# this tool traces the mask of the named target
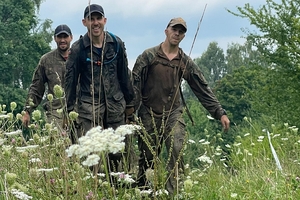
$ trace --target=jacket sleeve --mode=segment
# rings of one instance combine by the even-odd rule
[[[45,71],[44,67],[45,57],[42,57],[39,62],[38,65],[35,70],[33,75],[32,82],[29,89],[27,99],[25,105],[24,110],[30,113],[35,109],[36,109],[39,104],[41,103],[45,90],[45,83],[47,82],[46,78]]]
[[[142,100],[142,93],[144,82],[144,81],[146,78],[147,71],[145,70],[149,69],[147,67],[149,62],[147,61],[149,60],[146,52],[145,51],[140,55],[138,56],[134,65],[132,73],[132,79],[134,90],[135,95],[133,101],[132,100],[132,105],[134,105],[135,110],[138,110],[141,104]]]
[[[199,69],[197,65],[193,62],[191,58],[187,57],[189,58],[186,61],[186,69],[184,75],[184,77],[188,83],[194,93],[200,102],[204,107],[211,115],[214,118],[219,120],[222,116],[224,113],[224,111],[221,106],[219,102],[209,86],[202,73]]]
[[[125,45],[118,37],[118,41],[120,46],[118,60],[117,68],[118,72],[118,78],[121,89],[124,95],[125,100],[127,105],[125,106],[128,107],[132,107],[131,102],[134,97],[133,86],[132,87],[131,76],[131,71],[128,67],[128,63]]]
[[[76,48],[75,44],[74,44],[70,51],[70,54],[67,60],[66,65],[65,84],[65,91],[67,106],[67,111],[69,112],[73,110],[74,110],[74,108],[76,100],[76,90],[78,82],[80,62],[79,53],[79,49],[78,45]]]

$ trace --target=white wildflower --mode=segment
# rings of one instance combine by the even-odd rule
[[[205,162],[209,164],[212,164],[214,162],[210,159],[211,158],[205,155],[203,155],[197,158],[197,160],[199,160],[201,162]]]
[[[231,193],[231,197],[234,198],[236,198],[238,196],[237,193]]]
[[[157,191],[156,190],[155,196],[160,196],[164,194],[168,195],[169,194],[167,190],[161,189]]]
[[[37,168],[37,172],[51,172],[55,170],[58,170],[58,168],[50,168],[48,169],[42,168],[38,169]]]
[[[190,140],[189,138],[188,143],[192,144],[196,142],[195,141],[191,139]]]
[[[16,151],[19,152],[24,152],[26,150],[36,149],[36,148],[40,146],[38,145],[27,145],[29,146],[20,147],[16,147]]]
[[[24,200],[28,200],[33,198],[33,197],[28,195],[23,192],[16,189],[12,189],[11,192],[17,199]]]
[[[11,116],[8,115],[0,115],[0,119],[7,119]],[[3,112],[3,111],[2,110],[2,112]]]
[[[240,143],[234,143],[233,146],[240,146],[242,144]]]
[[[260,140],[263,140],[264,138],[264,136],[258,136],[259,141]]]
[[[218,151],[222,151],[221,147],[219,146],[217,146],[215,150]]]
[[[133,125],[123,125],[119,127],[115,132],[113,128],[103,129],[99,126],[93,128],[88,131],[85,136],[80,137],[78,140],[78,144],[71,145],[66,151],[69,157],[76,154],[80,158],[88,156],[91,154],[98,154],[103,152],[106,153],[116,153],[121,151],[125,149],[125,144],[124,140],[126,135],[134,133],[132,132],[140,127],[139,126]],[[85,164],[89,164],[91,161],[84,161]]]
[[[90,155],[89,155],[86,160],[81,163],[85,166],[93,166],[99,163],[100,157],[98,155],[94,154]]]
[[[150,189],[148,190],[141,190],[140,193],[142,196],[146,196],[151,194],[152,192],[152,190]]]
[[[203,139],[199,140],[199,143],[203,143],[205,140],[206,139]]]
[[[292,131],[294,134],[297,134],[298,130],[298,128],[293,128]]]
[[[248,133],[244,134],[244,137],[251,135],[249,134],[251,133]]]
[[[18,130],[14,131],[5,133],[4,134],[8,136],[13,136],[22,134],[22,130]]]
[[[76,150],[80,148],[80,145],[76,144],[73,145],[71,145],[67,150],[66,148],[67,156],[70,157],[74,154],[76,153],[74,152],[78,151]]]
[[[118,127],[115,131],[116,134],[123,136],[133,134],[135,130],[140,130],[141,128],[141,127],[137,125],[133,125],[125,124],[127,125],[122,125]]]
[[[214,118],[209,115],[207,115],[207,118],[210,120],[214,120]]]
[[[32,158],[28,161],[32,163],[40,162],[42,161],[38,158]]]
[[[201,144],[205,145],[209,145],[211,143],[208,141],[206,141]]]
[[[104,173],[98,173],[97,176],[101,177],[105,177],[107,175]]]

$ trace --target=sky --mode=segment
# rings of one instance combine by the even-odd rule
[[[186,21],[188,30],[184,39],[180,44],[180,46],[186,54],[190,55],[192,59],[199,57],[207,50],[209,43],[213,42],[217,42],[219,47],[226,51],[227,47],[232,43],[244,43],[246,34],[242,30],[244,29],[255,30],[255,27],[251,26],[249,20],[235,16],[227,11],[227,9],[237,13],[237,7],[243,7],[247,2],[256,9],[265,4],[266,0],[211,0],[207,1],[203,0],[187,0],[183,1],[175,0],[45,0],[41,5],[39,12],[39,17],[41,20],[50,19],[53,21],[52,27],[53,31],[59,24],[66,24],[71,28],[73,35],[73,39],[72,43],[79,39],[80,35],[84,35],[87,30],[82,24],[83,13],[86,6],[90,4],[98,4],[103,7],[107,21],[105,28],[108,31],[113,33],[121,38],[125,43],[130,68],[132,69],[136,58],[140,54],[146,49],[157,45],[165,40],[165,35],[164,31],[171,18],[177,17],[181,17]],[[200,25],[193,47],[192,46],[199,23]],[[52,48],[56,47],[53,41]],[[200,21],[203,14],[202,22]]]

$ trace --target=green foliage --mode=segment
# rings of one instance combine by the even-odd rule
[[[247,67],[256,66],[267,67],[269,66],[264,57],[263,56],[251,42],[250,40],[247,40],[244,44],[232,43],[229,45],[226,51],[225,61],[227,65],[227,74],[232,74],[235,69],[239,67]]]
[[[205,77],[208,82],[209,86],[212,87],[216,81],[221,79],[227,72],[226,66],[225,62],[223,49],[219,48],[217,42],[211,42],[208,47],[206,51],[202,54],[200,58],[196,58],[195,61],[197,65],[198,65]]]
[[[290,123],[297,125],[299,125],[298,114],[300,110],[299,91],[299,86],[300,70],[299,66],[300,54],[300,45],[299,34],[300,30],[299,11],[300,1],[282,0],[280,4],[272,0],[266,0],[266,4],[256,10],[248,4],[243,7],[238,7],[238,13],[230,12],[241,17],[248,18],[251,24],[255,26],[260,32],[248,32],[247,40],[257,49],[269,66],[268,73],[263,76],[266,83],[260,90],[256,92],[257,97],[255,102],[253,102],[252,108],[264,114],[272,116],[278,120],[285,120]]]
[[[0,86],[2,89],[0,91],[0,102],[1,102],[7,106],[9,106],[12,101],[11,100],[17,104],[17,108],[15,110],[16,113],[20,113],[23,109],[23,106],[26,99],[27,93],[27,91],[23,89],[19,88],[15,88],[6,86],[7,85],[0,84]]]
[[[238,123],[246,116],[251,112],[251,115],[255,116],[260,113],[261,113],[261,109],[254,109],[255,105],[264,103],[264,105],[269,102],[264,100],[264,96],[260,96],[262,88],[267,84],[265,78],[270,70],[268,68],[264,68],[257,66],[251,67],[240,67],[234,70],[232,74],[228,74],[221,80],[217,84],[215,89],[216,95],[222,104],[223,107],[232,114],[231,119],[233,122]]]
[[[33,72],[41,56],[42,55],[50,50],[49,44],[52,40],[51,37],[52,33],[50,33],[51,21],[47,20],[43,24],[39,25],[39,21],[36,14],[42,0],[26,0],[22,1],[12,0],[14,1],[6,0],[2,0],[0,3],[0,47],[1,45],[0,54],[0,61],[1,59],[0,68],[2,73],[0,75],[1,84],[13,87],[27,88],[29,86]]]
[[[270,116],[254,120],[247,118],[234,130],[235,134],[223,133],[214,134],[207,131],[203,140],[197,135],[190,135],[193,139],[188,139],[184,154],[186,165],[186,176],[180,177],[180,186],[175,198],[179,200],[188,199],[300,199],[299,169],[300,157],[300,138],[297,127],[284,123],[274,123]],[[148,191],[151,195],[144,194],[137,188],[130,188],[123,177],[124,173],[119,172],[118,180],[122,186],[115,190],[107,181],[107,175],[94,176],[88,167],[81,165],[82,160],[75,156],[67,157],[66,150],[70,145],[70,141],[65,132],[61,132],[59,128],[49,124],[42,125],[40,120],[35,121],[29,127],[32,132],[32,140],[26,141],[16,130],[20,129],[16,122],[21,118],[6,115],[1,112],[0,117],[0,146],[1,152],[0,157],[1,161],[0,166],[0,189],[2,194],[6,194],[7,199],[14,199],[16,190],[35,199],[129,199],[137,200],[144,199],[167,199],[171,197],[164,192],[166,171],[165,164],[160,157],[157,161],[157,170],[151,171],[149,179],[155,185],[150,185],[154,190]],[[277,167],[268,141],[266,133],[263,129],[269,130],[271,137],[271,141],[281,163],[282,171]],[[226,137],[230,137],[236,142],[226,143],[223,148],[217,143]],[[10,130],[6,129],[2,124],[10,124]],[[229,152],[230,158],[222,152]],[[157,196],[152,196],[157,192]]]
[[[230,12],[238,16],[249,19],[251,24],[255,26],[260,32],[247,32],[247,40],[250,40],[258,49],[270,63],[275,63],[277,67],[293,71],[296,69],[299,70],[299,66],[300,36],[300,29],[299,12],[300,2],[291,0],[283,0],[279,3],[273,0],[266,0],[266,4],[256,10],[248,3],[243,7],[238,7],[238,13]]]

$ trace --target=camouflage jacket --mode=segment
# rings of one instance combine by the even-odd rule
[[[78,93],[78,100],[83,102],[91,107],[93,102],[97,104],[105,105],[109,120],[113,120],[122,113],[124,113],[126,106],[131,106],[127,104],[132,101],[134,93],[132,83],[130,78],[131,76],[131,71],[129,70],[125,46],[119,37],[118,37],[105,31],[105,35],[104,49],[99,51],[100,50],[92,46],[92,56],[91,51],[90,39],[87,34],[86,34],[72,45],[70,54],[67,63],[66,82],[65,86],[67,105],[67,110],[70,111],[74,110],[75,101]],[[92,114],[90,108],[82,108],[79,114],[83,117],[91,119]],[[102,57],[103,52],[103,63],[101,63]]]
[[[180,95],[180,87],[182,78],[186,80],[190,87],[201,103],[215,119],[220,119],[224,112],[219,102],[208,85],[198,66],[194,63],[190,57],[188,56],[180,49],[178,55],[170,61],[163,52],[160,44],[158,46],[145,50],[137,59],[132,72],[133,76],[134,88],[136,95],[136,97],[133,102],[137,110],[141,102],[146,108],[151,108],[154,114],[161,115],[165,111],[171,111],[181,106]]]
[[[46,89],[47,87],[47,93],[54,95],[53,89],[55,85],[59,85],[63,87],[64,85],[64,79],[66,68],[65,63],[66,65],[66,60],[60,53],[58,49],[55,49],[43,55],[40,60],[37,66],[33,75],[32,82],[29,89],[27,100],[25,104],[24,110],[28,111],[30,113],[40,104],[43,98]],[[43,107],[47,111],[59,109],[63,107],[63,102],[57,99],[50,103],[47,99]]]

